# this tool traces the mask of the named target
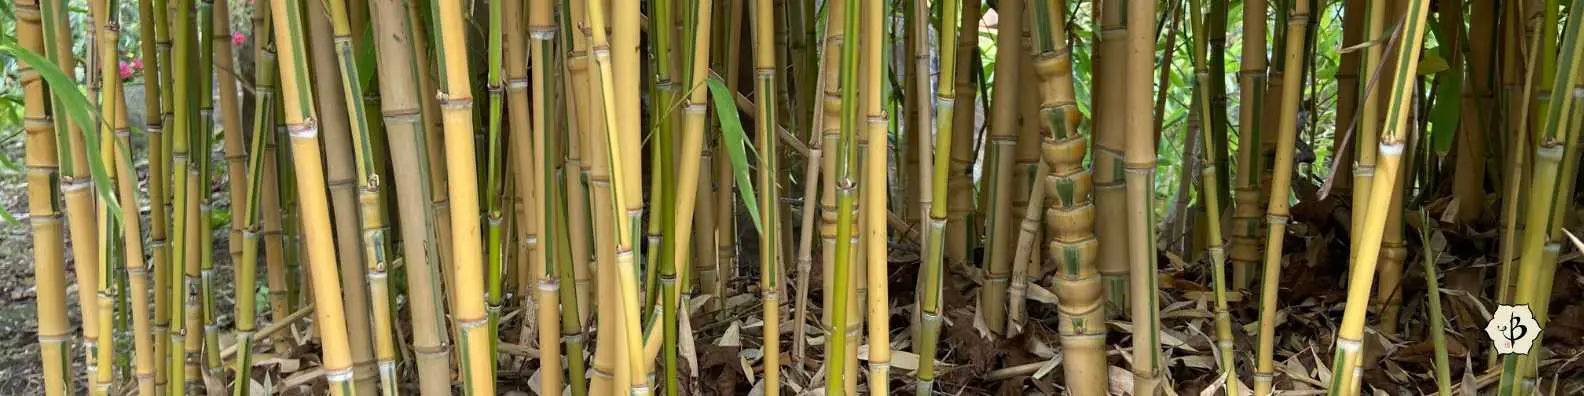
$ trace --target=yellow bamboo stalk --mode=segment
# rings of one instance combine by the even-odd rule
[[[281,55],[281,83],[285,112],[285,121],[291,141],[292,157],[299,201],[302,212],[302,226],[307,247],[316,307],[315,324],[324,346],[323,359],[331,394],[341,396],[355,394],[351,371],[352,357],[348,347],[346,324],[331,237],[329,207],[324,191],[324,169],[319,156],[318,129],[314,107],[313,89],[306,56],[301,4],[288,0],[272,0],[277,49]]]
[[[61,164],[60,191],[65,199],[68,228],[74,240],[95,241],[98,230],[94,197],[96,191],[92,181],[86,149],[87,143],[82,128],[66,116],[65,104],[51,95],[51,119],[58,134],[66,136],[65,146],[66,162]],[[91,381],[97,376],[98,334],[98,315],[94,314],[97,302],[95,294],[87,291],[96,289],[99,282],[98,268],[92,264],[100,256],[98,243],[72,243],[71,247],[75,273],[79,291],[78,295],[85,359],[86,377]],[[44,52],[68,78],[76,79],[72,36],[68,19],[68,2],[64,0],[45,0],[42,5]]]
[[[117,18],[119,10],[110,8],[115,2],[101,0],[92,2],[96,23],[96,38],[100,71],[102,82],[100,114],[107,123],[101,123],[99,133],[108,144],[100,146],[112,167],[112,175],[126,175],[115,178],[117,200],[120,204],[121,230],[123,237],[123,257],[128,277],[128,289],[134,330],[135,372],[138,394],[146,396],[154,394],[154,359],[148,308],[148,266],[144,260],[139,208],[136,190],[137,174],[132,164],[132,148],[127,123],[126,105],[123,94],[123,83],[118,73],[119,58],[117,45],[120,26]],[[113,314],[114,295],[102,292],[114,289],[102,287],[99,302],[99,318],[107,323]],[[101,369],[96,391],[108,393],[115,377],[107,369]],[[113,361],[108,354],[115,352],[113,346],[101,360],[103,366]],[[101,337],[112,339],[108,331],[102,331]],[[104,270],[108,272],[111,267],[105,265]],[[101,326],[108,330],[111,326]]]
[[[1153,179],[1156,158],[1152,117],[1138,116],[1152,112],[1151,90],[1134,87],[1123,91],[1122,103],[1127,111],[1125,152],[1123,161],[1127,196],[1129,260],[1131,276],[1129,282],[1131,312],[1134,325],[1132,370],[1134,377],[1133,395],[1156,395],[1160,394],[1162,362],[1159,341],[1159,310],[1153,213]],[[1126,20],[1143,22],[1142,26],[1132,25],[1127,28],[1124,76],[1129,81],[1149,81],[1154,64],[1155,32],[1154,26],[1155,2],[1147,0],[1132,0],[1126,10]]]
[[[777,233],[781,232],[778,178],[781,174],[779,163],[780,155],[776,148],[778,140],[774,132],[778,125],[777,74],[777,61],[774,29],[776,8],[770,0],[758,0],[749,7],[753,15],[753,49],[756,104],[755,109],[756,141],[761,160],[757,170],[758,210],[762,220],[760,231],[760,276],[761,308],[764,325],[762,330],[764,355],[764,387],[766,395],[779,395],[781,386],[780,373],[780,303],[783,290],[782,239]],[[708,41],[700,38],[695,49],[692,74],[695,98],[702,98],[702,88],[696,85],[703,82],[704,65]],[[709,16],[704,9],[711,1],[700,1],[697,22],[702,33],[709,27]],[[698,106],[698,117],[703,118],[704,102],[689,100],[690,106]],[[702,127],[702,121],[690,125]]]
[[[944,232],[944,257],[947,265],[970,265],[968,255],[977,239],[969,236],[972,228],[969,219],[975,207],[972,167],[975,162],[975,130],[977,122],[977,82],[972,65],[980,59],[974,56],[978,45],[983,4],[977,0],[965,0],[961,7],[961,26],[957,40],[955,80],[948,82],[939,82],[940,86],[954,84],[955,97],[952,104],[955,117],[950,129],[951,136],[950,165],[948,172],[948,214]]]
[[[1127,240],[1126,220],[1130,213],[1126,210],[1124,166],[1123,162],[1125,121],[1128,117],[1120,93],[1125,91],[1129,81],[1119,72],[1127,57],[1124,39],[1128,28],[1123,13],[1123,1],[1092,2],[1092,14],[1098,14],[1099,27],[1097,49],[1093,54],[1092,79],[1096,87],[1091,95],[1094,124],[1094,144],[1092,150],[1096,212],[1097,218],[1106,219],[1095,223],[1095,231],[1100,241],[1097,261],[1102,280],[1107,311],[1122,316],[1129,312],[1130,302],[1128,290],[1128,244],[1118,242]]]
[[[360,233],[358,185],[351,121],[348,110],[360,98],[350,97],[343,89],[345,77],[339,71],[336,46],[333,42],[336,31],[331,19],[331,11],[345,13],[344,8],[332,6],[323,1],[307,1],[310,57],[316,84],[314,95],[320,99],[317,123],[322,131],[326,173],[332,207],[334,240],[340,268],[343,297],[347,311],[354,313],[346,318],[355,381],[364,394],[371,394],[379,388],[372,341],[368,287],[366,283],[365,249]]]
[[[25,163],[27,167],[29,220],[33,242],[34,276],[37,293],[38,337],[43,374],[43,394],[50,396],[63,396],[71,393],[70,329],[66,311],[66,285],[63,254],[65,250],[59,199],[59,171],[55,130],[51,118],[46,112],[48,96],[44,81],[31,64],[17,61],[19,80],[24,92]],[[17,0],[14,9],[17,19],[17,39],[22,48],[38,53],[44,52],[42,17],[38,3],[34,0]]]
[[[214,67],[217,71],[214,78],[218,98],[221,123],[223,130],[223,150],[228,182],[227,188],[230,200],[234,205],[246,201],[248,192],[244,187],[247,176],[246,167],[247,151],[244,144],[242,119],[238,104],[237,69],[233,60],[232,33],[228,0],[215,0],[215,10],[212,20],[213,26],[210,37]],[[240,263],[242,251],[242,217],[233,215],[231,219],[230,230],[227,247],[232,263]]]
[[[1063,0],[1048,0],[1031,2],[1035,32],[1044,32],[1035,36],[1035,62],[1032,69],[1040,78],[1040,117],[1046,130],[1041,167],[1049,171],[1031,195],[1030,202],[1040,202],[1045,208],[1045,226],[1050,252],[1057,268],[1054,281],[1058,295],[1059,331],[1064,357],[1064,370],[1068,388],[1074,395],[1094,395],[1104,393],[1107,386],[1105,347],[1105,306],[1102,281],[1095,262],[1101,244],[1095,236],[1095,206],[1091,200],[1094,187],[1090,172],[1083,164],[1090,143],[1079,128],[1082,116],[1076,105],[1073,90],[1072,56],[1066,28],[1067,2]],[[1038,217],[1031,214],[1024,220],[1034,219],[1035,223],[1024,227],[1038,227]]]
[[[885,1],[868,1],[863,4],[862,14],[863,42],[861,63],[865,68],[863,93],[868,144],[865,148],[862,179],[864,195],[863,211],[868,225],[865,230],[867,269],[867,296],[869,363],[868,381],[870,394],[877,395],[889,394],[889,376],[891,361],[889,293],[886,286],[890,283],[887,226],[887,199],[889,194],[887,186],[887,140],[889,120],[882,107],[885,82],[883,29],[885,22]],[[767,278],[772,274],[779,276],[778,271],[765,273]],[[761,44],[767,44],[768,39],[761,38]],[[764,123],[773,121],[761,119],[756,122]],[[774,56],[762,56],[772,61]],[[761,68],[774,65],[760,64]],[[761,16],[760,23],[768,19]],[[778,351],[778,347],[766,351]]]
[[[481,284],[483,280],[482,250],[479,218],[473,214],[480,213],[476,174],[474,163],[476,156],[473,140],[472,102],[465,39],[462,30],[465,26],[461,4],[454,2],[435,2],[436,24],[439,28],[436,47],[443,74],[438,88],[445,133],[445,157],[449,200],[456,215],[451,216],[452,255],[455,278],[455,325],[460,336],[464,390],[468,395],[487,395],[495,393],[493,357],[488,354],[490,343],[485,337],[489,334]]]
[[[1378,156],[1380,171],[1373,180],[1372,190],[1365,222],[1355,255],[1348,283],[1348,305],[1339,328],[1333,370],[1336,375],[1329,386],[1331,395],[1350,395],[1358,393],[1360,382],[1365,311],[1376,268],[1376,260],[1380,254],[1391,199],[1380,199],[1398,188],[1399,171],[1405,138],[1412,135],[1407,125],[1411,111],[1408,104],[1413,92],[1413,79],[1419,60],[1428,1],[1417,0],[1410,3],[1399,40],[1400,46],[1396,58],[1397,67],[1393,69],[1397,75],[1392,81],[1387,119],[1380,141]]]
[[[1368,207],[1376,164],[1377,143],[1379,131],[1382,89],[1376,88],[1365,91],[1360,107],[1358,125],[1356,132],[1356,160],[1353,171],[1355,189],[1352,195],[1352,240],[1356,241],[1361,234],[1364,217],[1364,208]],[[1380,44],[1372,45],[1365,50],[1363,68],[1372,72],[1380,68],[1384,51],[1386,12],[1386,1],[1380,0],[1370,1],[1366,35],[1373,41]],[[1356,252],[1357,244],[1350,246]]]
[[[636,112],[641,110],[637,104],[637,53],[637,4],[615,4],[611,20],[615,32],[614,39],[606,36],[606,6],[597,1],[588,4],[587,10],[592,36],[591,50],[595,61],[595,80],[603,110],[605,149],[608,159],[609,199],[595,202],[611,202],[611,222],[615,223],[615,233],[595,233],[605,237],[607,248],[596,249],[610,258],[611,266],[604,267],[616,286],[614,303],[619,309],[618,329],[625,344],[619,345],[618,356],[625,355],[626,371],[625,379],[632,394],[641,395],[651,393],[647,382],[648,364],[644,358],[640,328],[638,282],[633,263],[634,228],[638,226],[635,217],[641,217],[641,203],[633,199],[641,197],[638,185],[636,164],[629,166],[620,162],[639,158],[637,133],[639,128],[632,124],[623,125],[619,120],[637,121]],[[619,99],[616,88],[619,84],[631,96]],[[615,54],[620,54],[621,63],[630,64],[617,67],[611,65]],[[624,209],[628,218],[622,219],[614,214]],[[612,47],[620,48],[621,52],[613,54]],[[618,371],[617,378],[625,377]]]
[[[1270,394],[1274,378],[1274,356],[1276,316],[1279,303],[1278,292],[1286,226],[1290,219],[1289,196],[1293,173],[1293,154],[1296,145],[1299,101],[1302,93],[1301,85],[1306,63],[1303,58],[1309,11],[1307,1],[1294,1],[1288,14],[1284,65],[1290,69],[1283,74],[1281,85],[1288,87],[1281,91],[1277,140],[1274,145],[1275,157],[1267,210],[1268,233],[1265,249],[1264,267],[1261,276],[1260,325],[1254,383],[1254,394],[1262,396]]]
[[[169,44],[165,13],[154,11],[163,8],[165,1],[139,0],[139,21],[142,55],[145,61],[144,81],[147,142],[149,149],[147,172],[150,176],[148,184],[150,228],[149,248],[152,252],[153,327],[155,366],[154,380],[155,394],[164,394],[166,371],[165,357],[168,353],[169,269],[168,219],[166,201],[168,185],[167,158],[169,149],[166,143],[169,135],[164,133],[166,104],[171,99],[161,91],[170,88],[165,79],[169,72],[163,63],[168,63],[168,49],[158,44]]]
[[[987,231],[988,255],[985,265],[987,274],[986,283],[979,296],[979,310],[990,331],[998,335],[1005,335],[1007,290],[1011,273],[1011,223],[1012,197],[1015,193],[1013,171],[1018,123],[1018,104],[1021,87],[1021,63],[1022,0],[1009,0],[1000,4],[1000,16],[997,40],[996,76],[992,99],[989,141],[989,149],[987,153],[989,202]]]
[[[593,123],[589,110],[588,67],[588,34],[586,29],[576,28],[585,24],[578,23],[569,28],[571,48],[565,53],[566,79],[569,110],[567,148],[567,212],[570,235],[571,255],[573,262],[575,286],[579,304],[580,327],[585,326],[597,301],[588,297],[595,290],[590,271],[593,266],[590,252],[588,207],[583,202],[588,202],[587,183],[590,163],[583,158],[588,158],[586,144],[587,132]],[[571,21],[585,21],[583,3],[571,2],[569,12]],[[572,170],[577,170],[575,177]]]
[[[1249,0],[1243,4],[1243,45],[1240,75],[1239,146],[1237,157],[1238,166],[1234,187],[1235,192],[1229,258],[1232,265],[1232,284],[1234,290],[1245,291],[1253,279],[1253,271],[1261,259],[1258,235],[1264,224],[1259,215],[1263,192],[1261,188],[1259,172],[1263,158],[1260,154],[1262,107],[1265,100],[1266,78],[1266,23],[1267,7],[1266,0]]]
[[[552,19],[552,3],[546,0],[530,1],[527,15],[529,24],[527,49],[531,57],[532,71],[531,82],[534,87],[532,100],[534,116],[530,126],[522,125],[527,112],[518,106],[527,104],[515,89],[522,81],[513,79],[509,84],[517,100],[507,102],[512,105],[513,131],[532,132],[532,138],[519,132],[510,140],[515,144],[532,144],[531,150],[522,150],[520,145],[515,152],[532,156],[517,156],[518,184],[530,190],[527,205],[531,205],[527,223],[519,226],[528,230],[532,235],[547,238],[553,237],[548,228],[550,198],[547,194],[554,175],[550,144],[551,124],[555,119],[550,116],[551,73],[550,57],[556,32]],[[547,392],[560,392],[563,387],[563,377],[560,361],[560,304],[558,290],[562,286],[557,283],[547,251],[550,243],[539,244],[534,237],[530,242],[529,271],[535,285],[534,290],[537,307],[536,324],[539,328],[538,340],[541,349],[540,386]],[[511,57],[509,61],[508,74],[520,75],[521,57]],[[523,46],[513,42],[512,49],[519,53]],[[518,9],[517,5],[507,1],[509,9]],[[568,356],[569,359],[581,359],[581,356]],[[581,377],[570,379],[581,382]]]
[[[95,161],[108,165],[105,173],[111,186],[116,187],[114,193],[119,194],[121,177],[117,177],[115,139],[116,132],[125,133],[126,122],[121,80],[117,71],[118,55],[115,13],[109,10],[110,5],[101,0],[90,3],[92,43],[98,56],[89,55],[88,85],[90,98],[96,90],[99,95],[99,124],[89,127],[96,131],[100,150]],[[114,322],[116,294],[114,268],[117,253],[113,239],[120,223],[111,218],[109,201],[96,204],[98,233],[95,240],[100,256],[96,257],[93,269],[98,275],[95,292],[90,293],[86,285],[79,285],[79,294],[93,296],[94,306],[82,306],[82,317],[94,316],[99,324],[96,328],[84,328],[85,333],[92,331],[97,339],[106,341],[106,345],[96,351],[89,349],[89,353],[98,352],[88,360],[89,393],[95,395],[110,395],[115,379],[114,366],[116,350],[114,339]],[[76,265],[80,270],[87,265],[87,258],[78,257]],[[88,244],[89,240],[80,237],[75,244]],[[138,212],[134,211],[132,219],[136,222]],[[139,254],[136,262],[142,262]],[[98,65],[97,73],[93,68]]]

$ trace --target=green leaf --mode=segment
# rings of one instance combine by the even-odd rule
[[[1417,75],[1422,76],[1437,73],[1448,70],[1450,66],[1447,60],[1436,53],[1427,50],[1422,56],[1418,66]]]
[[[723,145],[728,153],[739,193],[744,201],[748,212],[756,228],[762,232],[763,228],[756,204],[757,200],[750,177],[751,171],[747,163],[745,144],[747,137],[739,118],[739,113],[731,93],[722,80],[712,75],[707,82],[721,127]]]
[[[1462,76],[1454,70],[1437,74],[1438,86],[1433,106],[1429,115],[1431,144],[1435,152],[1443,155],[1449,152],[1453,144],[1461,120]]]
[[[17,226],[21,225],[17,219],[3,207],[0,207],[0,220],[2,220],[6,223],[10,225]]]
[[[77,124],[82,133],[92,181],[101,200],[114,218],[120,221],[120,210],[109,181],[106,165],[101,159],[97,123],[98,117],[91,102],[84,95],[74,80],[59,69],[56,65],[37,53],[11,44],[0,45],[0,53],[8,54],[29,65],[42,76],[52,94],[68,116]],[[60,142],[63,148],[66,142]]]

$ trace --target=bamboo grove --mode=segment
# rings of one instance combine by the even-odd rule
[[[1159,395],[1186,390],[1182,310],[1191,305],[1210,326],[1191,329],[1212,351],[1194,391],[1232,395],[1308,389],[1338,396],[1381,390],[1380,337],[1430,345],[1421,392],[1524,395],[1581,389],[1554,379],[1566,366],[1540,341],[1526,354],[1498,354],[1481,330],[1494,304],[1526,304],[1543,327],[1570,296],[1560,276],[1573,266],[1580,131],[1584,131],[1584,0],[479,0],[465,1],[366,0],[14,0],[15,36],[0,47],[16,63],[20,87],[39,352],[44,394],[509,394],[766,394],[1011,393]],[[1320,276],[1339,282],[1305,351],[1292,340],[1295,279]],[[1491,252],[1472,267],[1443,257],[1451,233],[1482,234]],[[699,371],[718,347],[733,347],[722,375],[747,377],[743,386],[722,390]],[[1055,356],[962,357],[970,342],[1006,350],[1037,342]],[[1316,228],[1340,242],[1330,265],[1316,265]],[[1297,378],[1289,362],[1309,353],[1325,379]],[[284,370],[281,360],[304,356],[314,370]],[[1318,203],[1338,214],[1305,214]],[[1447,272],[1479,267],[1473,278]]]

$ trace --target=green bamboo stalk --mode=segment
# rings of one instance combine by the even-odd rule
[[[197,186],[189,186],[190,148],[193,126],[192,78],[173,78],[172,159],[174,165],[171,178],[173,183],[173,235],[174,239],[170,273],[171,298],[169,355],[168,360],[169,390],[172,395],[184,394],[186,384],[183,352],[188,331],[186,324],[190,284],[183,276],[184,268],[196,263],[188,248],[196,242],[188,225],[195,214],[189,210],[189,191]],[[190,18],[185,16],[172,21],[172,75],[192,76],[193,26]],[[175,5],[178,9],[189,10],[193,7],[192,0],[178,0]]]
[[[1193,61],[1195,67],[1194,96],[1195,110],[1201,119],[1210,118],[1210,129],[1201,133],[1203,147],[1201,151],[1201,206],[1206,212],[1206,231],[1207,249],[1211,264],[1214,299],[1216,341],[1218,363],[1225,379],[1223,383],[1224,395],[1239,395],[1242,384],[1238,380],[1231,320],[1227,299],[1226,257],[1223,245],[1220,217],[1222,212],[1220,180],[1221,172],[1218,154],[1225,152],[1217,148],[1216,130],[1220,129],[1214,119],[1219,112],[1212,99],[1216,86],[1212,79],[1215,74],[1207,64],[1207,45],[1218,36],[1205,37],[1207,28],[1200,20],[1201,0],[1193,0],[1190,12],[1190,18],[1194,39]],[[1217,11],[1224,11],[1225,0],[1212,0],[1210,19],[1216,19]]]
[[[259,101],[255,113],[255,127],[250,147],[255,147],[248,157],[246,185],[240,186],[233,184],[233,188],[246,187],[246,198],[238,208],[244,238],[240,243],[242,260],[236,268],[236,342],[238,353],[236,371],[238,380],[232,393],[237,396],[248,396],[251,390],[249,384],[256,323],[255,294],[253,290],[256,283],[260,243],[259,209],[265,161],[265,147],[272,138],[271,134],[259,132],[272,122],[273,104],[272,91],[259,91]],[[266,86],[273,86],[274,71],[260,69],[257,74],[260,80],[269,80]]]
[[[1429,216],[1425,206],[1419,208],[1421,252],[1425,279],[1427,287],[1427,300],[1430,325],[1429,333],[1434,349],[1434,373],[1439,394],[1444,395],[1452,395],[1450,368],[1445,332],[1444,315],[1440,298],[1440,289],[1437,271],[1439,254],[1432,249],[1430,223],[1435,220]]]
[[[584,380],[586,373],[584,357],[586,337],[583,331],[580,312],[585,305],[580,299],[579,290],[570,286],[558,286],[562,304],[573,308],[561,309],[561,338],[566,344],[568,373],[572,396],[583,396],[588,394],[588,382]],[[573,266],[584,264],[573,259],[570,238],[559,238],[551,250],[556,254],[554,271],[558,285],[575,285]],[[550,196],[554,205],[551,209],[551,221],[559,235],[570,235],[571,230],[567,220],[568,199],[552,185]],[[575,169],[569,165],[564,170]]]
[[[1562,68],[1552,83],[1552,96],[1541,129],[1536,132],[1535,162],[1531,180],[1534,197],[1547,197],[1525,207],[1527,228],[1523,232],[1513,299],[1513,304],[1530,305],[1539,324],[1543,326],[1549,322],[1547,314],[1555,269],[1561,248],[1562,230],[1566,217],[1567,198],[1572,196],[1577,169],[1571,162],[1577,160],[1579,133],[1574,132],[1584,123],[1584,102],[1577,94],[1583,72],[1576,61],[1584,45],[1579,32],[1584,24],[1570,18],[1562,35],[1561,51],[1554,62]],[[1498,395],[1527,395],[1537,393],[1539,355],[1544,352],[1537,342],[1527,354],[1504,355]],[[1570,10],[1584,9],[1584,2],[1572,1]],[[1571,86],[1573,95],[1566,94]]]
[[[853,174],[856,158],[855,142],[858,126],[858,76],[860,37],[859,26],[861,2],[849,0],[844,2],[842,25],[845,39],[842,43],[841,66],[841,112],[840,133],[833,155],[836,161],[834,177],[837,187],[836,230],[834,263],[836,270],[833,276],[832,304],[825,309],[831,311],[832,332],[827,350],[827,383],[825,387],[827,395],[846,395],[849,390],[845,379],[847,359],[844,353],[849,336],[857,336],[847,332],[851,270],[854,261],[851,243],[844,243],[857,238],[853,234],[854,196],[855,182]]]
[[[276,121],[275,81],[278,70],[273,47],[273,30],[271,25],[261,22],[271,17],[271,10],[268,3],[256,4],[255,12],[260,20],[255,22],[257,53],[255,74],[255,110],[253,118],[253,150],[249,159],[247,200],[242,208],[244,244],[241,248],[243,261],[237,269],[237,285],[251,285],[255,283],[258,251],[260,204],[269,207],[264,201],[278,200],[267,196],[276,189],[267,187],[274,177],[272,159],[275,142],[273,130]],[[256,323],[252,287],[246,292],[238,292],[236,306],[237,354],[235,396],[248,396],[252,390],[246,381],[250,381]],[[271,304],[277,321],[283,318],[286,310],[283,299],[275,298],[285,284],[284,267],[273,265],[269,269]],[[270,239],[269,230],[279,232],[279,223],[272,228],[267,219],[275,216],[274,212],[266,212],[263,229],[264,237]],[[269,249],[270,242],[266,241],[266,256],[272,258],[272,265],[281,263],[273,257],[281,252],[277,241],[275,249]],[[285,340],[277,336],[276,341]]]
[[[503,78],[502,58],[504,31],[503,20],[504,0],[489,0],[488,11],[484,18],[487,24],[485,35],[487,57],[485,65],[487,101],[484,170],[482,197],[484,204],[484,237],[486,289],[485,298],[487,337],[489,362],[493,371],[498,363],[499,321],[504,295],[503,291],[505,250],[509,248],[505,233],[502,198],[504,186],[504,173],[509,171],[504,163],[505,143],[501,128],[506,87]],[[531,182],[517,184],[517,189],[526,191],[522,196],[531,196],[533,187]],[[519,169],[519,174],[532,178],[532,172],[522,173]],[[527,223],[518,226],[532,228]],[[521,117],[515,111],[513,117]]]
[[[924,245],[925,259],[922,270],[919,325],[921,338],[914,344],[921,359],[919,369],[915,373],[917,395],[933,395],[935,375],[935,359],[943,312],[941,289],[943,270],[945,233],[948,206],[947,183],[953,140],[950,133],[953,129],[956,71],[957,64],[958,14],[962,6],[960,0],[946,0],[941,6],[941,25],[938,30],[940,39],[940,69],[937,79],[938,89],[934,103],[936,115],[934,150],[930,186],[931,202]]]
[[[197,92],[199,103],[196,138],[200,141],[196,175],[189,173],[189,177],[197,176],[197,189],[190,192],[198,195],[197,204],[198,217],[193,219],[199,242],[198,298],[197,305],[202,322],[201,333],[201,342],[189,365],[198,369],[187,377],[194,387],[204,387],[205,377],[223,378],[219,341],[219,328],[215,303],[213,237],[209,224],[213,210],[210,191],[213,181],[211,177],[212,152],[215,122],[213,90],[215,85],[214,19],[213,0],[199,0],[198,5],[198,79]],[[194,339],[189,335],[188,341],[190,346]]]

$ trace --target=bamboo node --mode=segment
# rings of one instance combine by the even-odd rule
[[[1380,154],[1385,155],[1401,155],[1404,150],[1404,144],[1399,141],[1383,141],[1379,145]]]
[[[349,381],[353,378],[353,372],[351,368],[341,368],[343,369],[327,370],[325,371],[324,375],[327,380],[332,383],[341,383]]]
[[[318,135],[318,131],[315,120],[311,118],[307,118],[300,123],[286,126],[286,131],[291,138],[298,139],[316,139]]]
[[[29,222],[35,227],[37,227],[61,223],[62,215],[58,213],[54,214],[46,215],[35,215],[29,217]]]
[[[88,181],[83,179],[69,176],[64,176],[61,180],[61,185],[60,190],[64,193],[71,193],[80,191],[86,189],[90,184]]]

